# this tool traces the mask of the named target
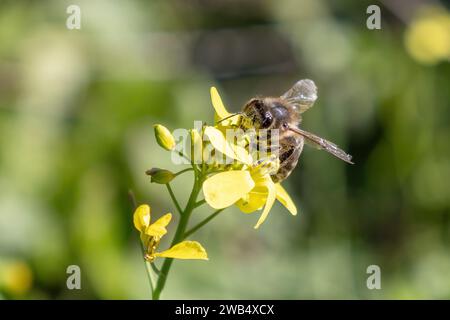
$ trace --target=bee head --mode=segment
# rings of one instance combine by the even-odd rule
[[[256,129],[265,129],[282,128],[285,123],[287,124],[291,121],[288,106],[285,105],[281,99],[273,98],[252,98],[244,107],[243,112],[251,121]]]

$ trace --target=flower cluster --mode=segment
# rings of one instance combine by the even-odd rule
[[[230,141],[226,132],[238,130],[239,116],[235,116],[227,111],[216,88],[212,87],[210,91],[212,103],[215,110],[215,126],[203,125],[200,132],[195,129],[191,130],[191,141],[192,149],[190,160],[204,176],[202,190],[206,201],[213,209],[223,209],[235,205],[244,213],[250,213],[262,210],[261,215],[255,226],[256,229],[265,221],[275,201],[280,201],[292,215],[297,215],[297,209],[287,192],[280,184],[272,181],[271,175],[277,171],[279,166],[279,159],[273,155],[263,159],[253,160],[255,156],[248,151],[248,135],[230,135],[237,138],[237,141]],[[175,139],[165,127],[157,125],[156,137],[159,144],[167,150],[176,150]],[[159,169],[152,173],[152,179],[162,175],[163,170]],[[166,177],[173,176],[169,171],[164,171]],[[227,161],[217,161],[226,157]]]
[[[178,141],[174,138],[181,132],[172,133],[165,127],[159,124],[154,126],[156,141],[163,148],[171,152],[172,161],[175,155],[191,166],[176,173],[165,169],[153,168],[145,173],[151,177],[151,183],[165,184],[180,217],[170,249],[158,251],[161,238],[167,233],[166,227],[172,219],[172,214],[167,213],[151,224],[150,206],[146,205],[139,206],[134,213],[134,225],[139,232],[143,246],[145,259],[148,273],[154,299],[158,299],[163,288],[173,259],[208,259],[206,251],[198,242],[185,240],[226,208],[235,205],[245,214],[263,210],[255,226],[256,229],[265,221],[275,201],[280,201],[292,215],[297,215],[297,210],[292,200],[280,183],[274,183],[271,176],[278,171],[280,162],[276,153],[268,153],[260,148],[252,149],[254,133],[243,132],[241,128],[245,118],[231,114],[225,108],[217,90],[213,87],[211,91],[211,98],[215,113],[215,124],[211,126],[201,123],[196,129],[182,130],[187,141]],[[192,190],[184,209],[179,203],[171,187],[171,183],[178,175],[191,171],[195,176]],[[190,229],[188,227],[192,211],[205,203],[217,211]],[[157,257],[165,258],[160,270],[154,265]],[[157,274],[157,283],[153,287],[152,270]],[[196,200],[201,192],[204,196],[204,200]],[[262,136],[258,132],[257,138],[259,142]],[[277,135],[270,133],[272,138]],[[270,147],[274,146],[270,140]],[[189,146],[186,151],[187,142]]]

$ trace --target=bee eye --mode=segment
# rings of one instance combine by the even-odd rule
[[[282,128],[286,130],[286,128],[287,130],[289,126],[287,122],[285,122],[282,124]]]
[[[273,118],[271,113],[270,112],[266,112],[264,115],[264,117],[261,124],[262,128],[269,128],[273,121]]]

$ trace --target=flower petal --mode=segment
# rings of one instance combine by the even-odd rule
[[[219,122],[222,119],[227,117],[231,115],[225,108],[221,98],[216,88],[215,87],[211,87],[210,92],[212,104],[219,119],[218,118]]]
[[[275,184],[276,192],[276,196],[277,200],[281,202],[288,210],[292,215],[297,215],[297,209],[294,203],[289,195],[286,190],[282,187],[280,183],[276,183],[278,184]]]
[[[234,151],[230,144],[227,142],[224,136],[221,131],[213,127],[209,126],[207,126],[204,131],[204,135],[208,137],[213,147],[219,151],[220,153],[224,154],[230,158],[237,160],[238,160],[237,156]]]
[[[144,232],[147,227],[149,226],[151,217],[150,212],[151,211],[149,206],[145,204],[141,205],[136,209],[134,213],[133,218],[134,225],[137,230],[141,232]]]
[[[275,184],[271,181],[267,183],[268,194],[266,203],[263,211],[257,223],[254,228],[256,229],[264,222],[268,215],[275,201],[276,197],[276,191]]]
[[[217,127],[225,129],[231,126],[239,123],[241,117],[236,114],[229,113],[226,109],[218,92],[215,87],[211,87],[210,91],[211,95],[211,99],[213,106],[215,110],[215,114],[214,119]]]
[[[251,213],[263,207],[266,202],[268,194],[267,189],[266,187],[261,187],[257,186],[252,189],[252,190],[247,196],[242,199],[239,200],[236,204],[241,211],[245,213]]]
[[[213,147],[221,153],[232,159],[236,160],[244,164],[250,165],[252,162],[252,158],[246,150],[242,147],[237,145],[232,142],[227,141],[223,133],[218,129],[214,127],[207,126],[204,131],[204,135],[207,136]],[[226,130],[234,130],[229,128]]]
[[[182,241],[171,248],[162,252],[153,254],[156,257],[177,258],[178,259],[199,259],[208,260],[207,254],[205,249],[201,245],[201,244],[195,241]]]
[[[212,207],[216,209],[224,208],[230,206],[251,191],[255,185],[248,171],[225,171],[217,174],[207,179],[203,184],[203,192],[207,203]]]
[[[167,233],[167,231],[165,227],[170,223],[172,217],[171,213],[167,213],[156,221],[156,222],[147,227],[146,231],[145,229],[145,234],[146,234],[153,237],[161,237]]]
[[[236,159],[242,163],[249,165],[253,162],[252,157],[247,151],[245,148],[236,144],[230,144],[231,147],[236,156]]]

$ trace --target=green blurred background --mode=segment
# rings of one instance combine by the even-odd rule
[[[285,184],[301,212],[294,218],[278,203],[260,230],[252,230],[259,214],[245,215],[232,207],[193,237],[206,247],[210,261],[175,261],[162,298],[212,299],[397,298],[450,298],[450,96],[450,29],[448,5],[434,1],[255,1],[220,0],[118,1],[2,1],[0,5],[0,298],[75,299],[146,299],[150,296],[127,192],[133,188],[139,202],[149,202],[156,217],[174,209],[164,187],[150,182],[144,171],[154,166],[177,170],[167,153],[155,144],[152,125],[161,122],[171,129],[192,127],[194,119],[212,122],[213,112],[209,97],[209,86],[217,86],[229,109],[236,112],[253,95],[280,95],[300,78],[312,78],[320,89],[316,106],[305,114],[302,127],[333,141],[353,155],[356,165],[350,166],[325,153],[306,147],[297,168]],[[381,6],[382,30],[366,29],[366,9],[371,3]],[[81,266],[82,290],[66,289],[66,267],[73,264]],[[81,9],[81,30],[66,29],[66,7],[77,3]],[[366,269],[370,264],[381,267],[381,290],[368,290]],[[186,200],[192,181],[188,174],[179,178],[174,186],[179,197]],[[213,211],[205,206],[193,216],[194,224]],[[173,234],[174,222],[168,232]]]

